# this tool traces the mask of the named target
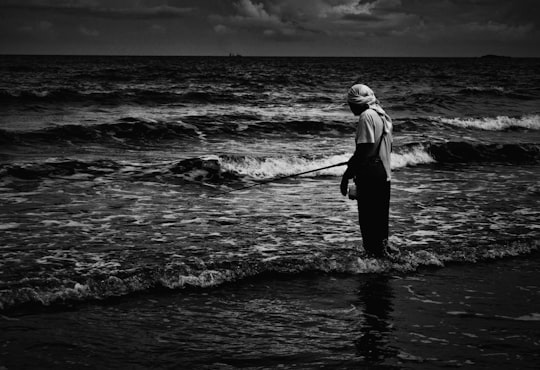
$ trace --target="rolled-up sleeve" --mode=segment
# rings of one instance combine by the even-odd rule
[[[375,143],[375,123],[373,117],[369,113],[369,109],[360,115],[357,127],[355,140],[356,144],[369,143]]]

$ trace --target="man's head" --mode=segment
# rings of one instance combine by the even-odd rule
[[[368,86],[358,83],[350,88],[348,92],[347,99],[350,108],[354,115],[360,115],[364,111],[369,108],[371,104],[377,103],[377,100],[375,96],[373,91]]]

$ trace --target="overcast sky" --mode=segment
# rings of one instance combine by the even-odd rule
[[[0,54],[90,54],[173,55],[226,55],[230,53],[249,55],[363,56],[476,56],[487,54],[540,57],[540,0],[89,0],[0,0]]]

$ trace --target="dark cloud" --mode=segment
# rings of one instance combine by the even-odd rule
[[[378,16],[371,14],[344,14],[342,18],[342,19],[347,20],[353,21],[368,22],[376,22],[381,21],[384,19],[379,16]]]
[[[409,55],[466,56],[492,53],[497,54],[540,56],[540,31],[538,27],[540,16],[535,0],[266,0],[0,0],[0,52],[56,52],[184,54],[226,54],[230,51],[251,55]]]
[[[428,2],[419,0],[402,0],[404,11],[420,15],[429,21],[441,21],[445,23],[482,22],[492,21],[493,22],[513,24],[533,23],[537,24],[540,19],[540,8],[537,0],[517,0],[513,1],[493,0],[432,0]]]
[[[185,17],[195,10],[191,7],[183,7],[183,8],[166,5],[159,5],[148,7],[141,6],[125,7],[111,7],[101,6],[96,3],[86,2],[56,2],[58,3],[38,2],[37,1],[25,3],[23,2],[0,4],[0,9],[9,10],[32,11],[50,12],[61,13],[72,16],[111,18],[119,19],[126,18],[142,19],[163,18],[172,18]]]

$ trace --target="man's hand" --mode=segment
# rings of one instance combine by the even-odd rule
[[[348,184],[349,180],[347,172],[343,175],[340,186],[341,193],[343,196],[347,196],[348,190]]]

